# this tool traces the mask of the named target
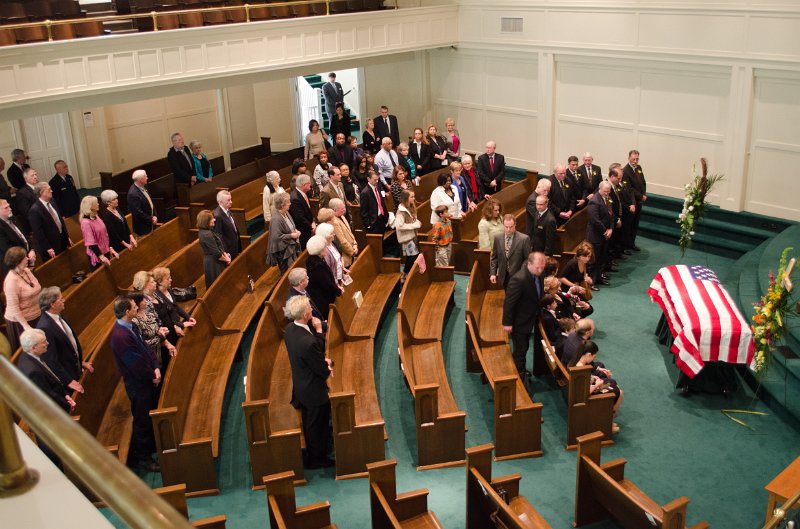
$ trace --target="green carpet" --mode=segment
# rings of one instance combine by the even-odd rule
[[[660,312],[645,293],[650,281],[661,265],[679,263],[708,265],[724,278],[732,260],[692,251],[682,260],[674,245],[639,238],[642,251],[620,265],[622,271],[612,276],[612,286],[601,289],[594,301],[600,358],[613,372],[625,394],[617,421],[622,428],[614,446],[603,449],[603,459],[627,458],[626,475],[661,505],[685,494],[691,501],[688,511],[689,525],[705,519],[715,528],[757,528],[762,523],[767,496],[762,487],[798,455],[798,431],[773,414],[764,417],[741,416],[754,430],[736,424],[720,412],[723,408],[769,410],[742,388],[733,398],[698,394],[686,400],[673,389],[678,375],[669,352],[657,343],[654,331]],[[378,394],[388,433],[385,456],[397,459],[398,492],[424,487],[430,489],[429,506],[445,527],[460,528],[465,526],[465,472],[463,467],[417,472],[415,464],[415,432],[412,400],[399,370],[394,305],[382,324],[376,347],[375,366]],[[544,457],[494,463],[494,476],[515,472],[522,474],[521,491],[554,528],[571,528],[574,506],[576,452],[564,451],[566,409],[560,393],[547,379],[536,379],[532,386],[535,400],[544,403],[542,441]],[[269,527],[264,491],[252,492],[242,411],[244,364],[238,361],[232,373],[226,398],[219,472],[221,495],[188,500],[192,519],[225,513],[230,529]],[[465,335],[464,312],[467,277],[458,277],[454,306],[447,314],[444,349],[450,381],[458,406],[468,414],[467,447],[492,441],[492,395],[489,387],[481,384],[479,376],[465,373]],[[342,529],[370,527],[367,480],[363,479],[335,481],[332,469],[307,471],[308,486],[296,488],[298,505],[330,500],[332,521]],[[610,523],[600,523],[593,528],[616,527]],[[151,485],[159,485],[156,476],[149,476]],[[249,351],[250,336],[243,347]]]

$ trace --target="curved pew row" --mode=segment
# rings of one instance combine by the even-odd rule
[[[427,504],[428,489],[419,489],[398,494],[396,488],[396,469],[397,461],[393,459],[371,463],[367,466],[369,474],[371,522],[372,529],[439,529],[443,527],[433,511],[429,510]]]
[[[446,311],[453,298],[455,284],[452,267],[434,267],[433,244],[422,243],[427,269],[426,273],[420,273],[418,263],[414,264],[403,287],[398,304],[397,317],[398,349],[403,373],[408,387],[414,399],[416,424],[418,470],[462,464],[464,460],[466,412],[459,410],[448,381],[442,348],[442,336]]]
[[[500,286],[489,284],[488,271],[489,252],[476,250],[467,293],[466,319],[467,331],[467,364],[470,371],[480,369],[494,391],[494,434],[497,460],[526,457],[537,457],[542,455],[541,442],[542,404],[533,402],[517,373],[506,336],[502,331],[502,303],[505,295]]]
[[[330,308],[326,353],[335,363],[334,376],[330,381],[330,392],[337,479],[366,476],[366,464],[384,459],[385,431],[375,385],[373,365],[374,341],[387,302],[399,279],[400,260],[396,258],[382,258],[382,236],[369,234],[366,246],[350,269],[353,281]]]
[[[218,493],[218,489],[214,461],[218,454],[222,407],[229,374],[245,330],[279,279],[278,267],[268,267],[264,261],[269,234],[265,234],[247,247],[223,272],[201,298],[194,314],[197,323],[182,340],[165,378],[158,408],[151,412],[164,484],[186,483],[190,495]]]
[[[270,527],[277,529],[292,529],[296,528],[309,529],[336,529],[336,525],[331,523],[330,516],[330,501],[323,501],[297,508],[294,486],[297,481],[295,476],[291,470],[263,477],[261,488],[266,487]]]
[[[248,359],[247,378],[243,407],[249,450],[254,489],[263,487],[262,477],[292,470],[298,483],[305,483],[302,455],[302,438],[300,413],[290,405],[292,391],[291,368],[283,336],[288,321],[283,312],[287,293],[289,289],[288,274],[293,268],[305,266],[307,252],[303,252],[298,259],[282,277],[267,300],[254,336]]]

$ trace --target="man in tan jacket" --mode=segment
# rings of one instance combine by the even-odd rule
[[[331,198],[327,206],[333,210],[335,215],[331,222],[334,227],[334,232],[341,248],[343,263],[345,267],[350,267],[358,252],[357,244],[352,229],[346,218],[346,214],[345,201],[338,198]]]

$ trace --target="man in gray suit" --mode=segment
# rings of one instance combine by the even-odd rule
[[[495,285],[499,279],[505,290],[509,280],[526,262],[532,250],[530,238],[525,234],[516,231],[516,220],[513,214],[506,214],[503,219],[504,233],[496,236],[493,243],[490,261],[490,282]]]
[[[329,123],[335,115],[336,102],[344,103],[344,95],[342,87],[340,83],[336,82],[336,74],[332,71],[329,75],[329,82],[325,83],[322,88],[322,92],[324,97],[324,102]]]

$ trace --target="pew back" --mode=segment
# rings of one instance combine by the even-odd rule
[[[368,464],[370,487],[370,501],[373,529],[420,528],[442,528],[434,513],[427,508],[427,497],[430,492],[426,489],[419,489],[398,495],[396,491],[396,460],[388,460]]]
[[[263,476],[263,484],[266,488],[267,492],[270,526],[274,529],[280,528],[293,529],[334,529],[337,527],[330,521],[330,501],[325,501],[297,508],[294,486],[295,477],[292,471]]]

